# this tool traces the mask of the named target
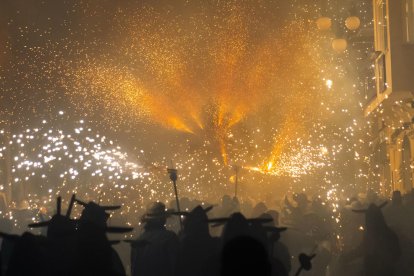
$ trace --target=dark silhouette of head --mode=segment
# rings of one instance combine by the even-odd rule
[[[54,215],[51,219],[47,229],[47,237],[50,238],[64,238],[68,237],[73,236],[76,234],[76,223],[65,216],[59,215]]]
[[[374,204],[370,204],[367,210],[366,215],[366,227],[367,231],[370,231],[382,229],[387,227],[385,220],[385,219],[382,213],[381,208]]]
[[[191,233],[201,235],[209,235],[209,230],[207,212],[212,209],[210,208],[204,209],[199,205],[196,207],[190,212],[186,214],[183,223],[185,233],[187,234]]]
[[[9,260],[7,275],[44,275],[44,268],[41,263],[44,262],[42,251],[41,249],[44,244],[46,240],[43,236],[36,236],[28,232],[24,232],[16,241]]]
[[[224,227],[222,236],[223,242],[224,244],[233,239],[240,236],[246,236],[250,235],[250,230],[249,225],[247,220],[241,213],[237,212],[238,213],[233,213],[229,218],[227,222]]]
[[[381,210],[387,203],[387,201],[379,206],[373,203],[371,203],[367,209],[357,210],[352,210],[355,212],[360,213],[364,213],[365,217],[366,233],[374,233],[388,228]]]
[[[250,225],[250,235],[258,241],[264,246],[267,247],[269,239],[268,241],[267,231],[265,227],[263,226],[261,222],[257,221],[258,222],[252,222]]]
[[[238,200],[237,196],[234,196],[232,199],[234,205],[238,206],[239,204],[240,206],[239,198]]]
[[[269,213],[265,213],[260,216],[261,219],[267,219],[272,220],[266,223],[260,224],[261,228],[268,234],[270,241],[275,242],[279,240],[281,236],[280,237],[280,233],[288,229],[285,227],[276,227],[274,220],[274,219]],[[256,225],[255,229],[259,229]],[[278,215],[277,211],[273,211],[276,212]]]
[[[403,205],[402,204],[402,196],[400,191],[396,190],[397,191],[393,191],[392,196],[392,205],[397,206]]]
[[[106,210],[116,210],[120,208],[120,206],[102,206],[97,204],[93,202],[85,203],[79,200],[75,200],[84,207],[80,218],[78,222],[78,228],[80,232],[92,234],[95,233],[105,234],[106,232],[115,233],[122,233],[129,232],[133,230],[133,228],[127,227],[107,226],[107,221],[111,215],[106,212]]]
[[[97,204],[93,202],[89,202],[85,207],[82,212],[79,222],[80,229],[81,228],[85,225],[92,225],[98,229],[105,231],[109,214],[105,212],[105,211],[102,207]]]
[[[265,214],[269,215],[272,219],[271,226],[278,226],[279,224],[279,212],[275,210],[268,210]],[[266,216],[264,217],[268,218],[270,217]]]
[[[294,201],[297,203],[297,204],[299,208],[306,208],[308,205],[309,201],[306,194],[304,193],[298,193],[293,196]]]
[[[378,195],[374,190],[370,189],[369,189],[366,194],[366,199],[367,203],[376,203],[378,199]]]
[[[260,276],[271,276],[271,266],[267,252],[263,245],[255,239],[249,236],[239,236],[227,242],[224,246],[221,257],[221,276],[245,275]]]
[[[268,210],[267,206],[262,202],[258,202],[260,203],[257,203],[252,212],[252,217],[258,217],[260,216]]]
[[[166,207],[164,203],[160,202],[153,202],[148,206],[147,211],[141,220],[145,224],[144,228],[147,229],[159,228],[163,228],[166,223],[166,222],[168,215],[166,211]]]
[[[224,206],[228,206],[231,205],[232,200],[230,196],[228,195],[224,195],[222,198],[221,204]]]
[[[57,199],[57,203],[56,214],[52,216],[51,220],[35,223],[27,225],[32,228],[47,227],[47,237],[53,239],[62,239],[74,236],[76,233],[76,225],[74,221],[70,219],[71,210],[73,206],[74,200],[74,195],[73,195],[69,205],[69,207],[66,215],[61,215],[61,204],[62,198],[59,196]]]

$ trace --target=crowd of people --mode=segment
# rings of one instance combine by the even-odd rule
[[[182,210],[177,210],[173,200],[170,207],[161,202],[154,202],[148,205],[135,229],[129,226],[113,226],[107,219],[122,206],[103,206],[93,202],[86,203],[72,196],[66,212],[62,214],[61,197],[57,199],[56,213],[48,220],[31,223],[23,234],[14,234],[12,228],[4,231],[6,225],[11,224],[6,220],[1,221],[1,240],[0,275],[110,275],[153,276],[274,275],[366,275],[371,276],[414,275],[414,221],[414,192],[403,195],[398,191],[394,191],[390,200],[378,196],[369,190],[364,198],[356,197],[332,204],[315,196],[311,201],[305,193],[297,193],[290,199],[285,197],[279,209],[267,207],[262,201],[254,205],[225,195],[219,204],[209,204],[185,198],[180,200]],[[78,219],[72,219],[71,214],[74,204],[82,205],[83,211]],[[108,233],[133,237],[113,240]],[[42,229],[41,234],[34,234],[33,229]]]

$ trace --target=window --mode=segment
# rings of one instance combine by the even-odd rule
[[[387,7],[386,0],[376,0],[375,3],[374,11],[375,29],[375,47],[377,51],[386,51],[388,48],[388,44],[387,21]]]
[[[407,0],[403,1],[403,6],[404,34],[404,42],[409,43],[414,43],[414,0]]]
[[[375,67],[376,71],[375,73],[376,79],[377,93],[379,94],[385,92],[387,88],[386,71],[386,61],[385,54],[381,53],[377,58],[375,61]]]

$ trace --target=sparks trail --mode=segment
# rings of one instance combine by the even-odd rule
[[[88,61],[82,60],[78,61],[78,66],[68,68],[69,81],[75,88],[69,91],[73,101],[78,102],[79,98],[86,99],[81,106],[97,112],[105,109],[105,120],[118,125],[130,125],[134,122],[144,122],[195,135],[210,127],[208,132],[216,141],[223,164],[227,165],[233,159],[238,158],[229,153],[229,132],[248,119],[262,117],[261,110],[272,103],[273,110],[280,109],[271,115],[275,120],[280,113],[289,118],[296,113],[309,114],[308,110],[295,109],[291,104],[293,99],[318,99],[318,90],[309,91],[308,87],[317,87],[320,82],[318,75],[318,61],[315,57],[311,43],[313,32],[303,23],[294,23],[273,18],[279,25],[263,30],[264,25],[249,13],[251,7],[249,3],[216,3],[213,9],[199,17],[194,17],[190,14],[185,16],[173,8],[167,11],[146,5],[138,14],[126,11],[117,15],[115,28],[119,33],[115,42],[109,45],[113,48],[104,59],[88,55]],[[270,16],[265,7],[260,7],[256,13]],[[296,123],[300,124],[300,116],[294,116]]]
[[[161,7],[149,1],[106,3],[70,2],[67,16],[53,19],[55,24],[49,28],[48,16],[39,16],[45,9],[36,9],[32,15],[8,22],[12,39],[6,43],[7,59],[1,59],[1,88],[2,120],[8,121],[10,127],[16,129],[23,125],[32,127],[37,119],[53,115],[55,111],[68,104],[68,98],[76,109],[76,115],[129,135],[121,135],[120,140],[140,145],[145,138],[146,163],[162,167],[171,158],[176,160],[183,175],[182,184],[188,191],[187,195],[196,194],[211,198],[229,191],[229,167],[234,164],[255,169],[263,174],[244,172],[240,177],[240,195],[249,183],[252,192],[262,191],[269,182],[281,175],[294,176],[294,182],[283,185],[299,189],[315,185],[303,183],[303,178],[315,172],[315,178],[323,179],[323,188],[329,190],[340,186],[338,180],[349,173],[341,171],[353,162],[368,164],[370,159],[365,157],[363,151],[353,152],[354,147],[365,147],[364,140],[356,137],[366,130],[355,114],[351,107],[359,106],[355,96],[360,85],[358,78],[350,79],[347,69],[358,59],[345,53],[339,56],[323,46],[324,40],[330,41],[330,34],[318,32],[313,21],[320,11],[311,7],[301,8],[289,2],[280,14],[282,1],[206,1],[197,0]],[[148,181],[139,186],[153,198],[157,195],[163,198],[170,197],[158,173],[153,173]],[[362,169],[356,178],[366,180],[370,176]],[[325,154],[320,156],[319,148],[325,148]]]
[[[1,137],[5,143],[1,149],[1,153],[10,151],[13,157],[11,168],[14,189],[21,186],[24,190],[24,197],[33,195],[35,200],[45,196],[52,200],[55,194],[77,192],[81,191],[92,196],[114,189],[131,189],[131,185],[135,186],[139,180],[149,175],[143,166],[133,161],[119,146],[115,146],[113,141],[102,135],[94,133],[81,119],[72,130],[63,130],[50,125],[45,121],[37,127],[27,129],[19,133],[10,135],[10,142]]]

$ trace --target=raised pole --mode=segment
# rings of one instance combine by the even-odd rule
[[[178,192],[176,182],[178,177],[177,174],[177,169],[172,168],[168,168],[167,171],[169,175],[170,179],[173,183],[174,190],[176,201],[177,211],[180,212],[181,212],[179,201]],[[180,227],[181,231],[183,227],[182,224],[181,216],[179,216]]]
[[[234,165],[233,168],[233,169],[235,172],[235,192],[234,194],[237,199],[238,189],[238,175],[240,167],[238,165]]]

